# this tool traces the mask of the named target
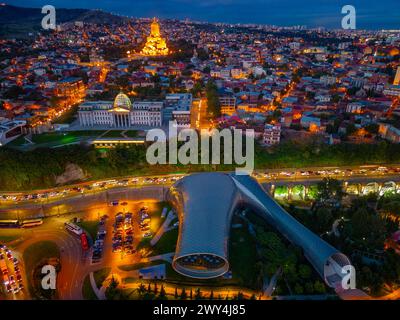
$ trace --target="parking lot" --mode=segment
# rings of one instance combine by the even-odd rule
[[[141,206],[136,206],[131,210],[127,210],[123,207],[127,206],[127,202],[118,203],[115,201],[111,205],[118,206],[122,206],[123,210],[118,212],[115,216],[113,225],[112,250],[113,254],[120,254],[121,258],[132,256],[140,257],[137,252],[136,248],[139,242],[144,238],[150,238],[154,235],[150,225],[151,223],[151,215],[149,211],[149,207],[145,205]]]
[[[15,256],[11,249],[6,247],[5,245],[0,244],[0,270],[2,291],[11,298],[14,294],[14,299],[20,299],[19,295],[23,295],[25,288],[23,284],[23,279],[22,272],[19,260]]]
[[[103,215],[100,219],[96,237],[94,240],[92,254],[92,263],[96,263],[100,261],[102,259],[103,255],[105,238],[107,233],[106,228],[106,223],[107,223],[109,219],[108,215]]]
[[[97,264],[105,266],[112,266],[116,267],[123,264],[130,264],[139,262],[142,257],[140,252],[137,249],[138,244],[144,239],[150,239],[158,229],[160,220],[160,214],[153,214],[162,210],[161,206],[157,200],[150,199],[143,201],[134,201],[114,199],[111,198],[107,204],[101,207],[95,206],[88,209],[82,217],[83,221],[90,222],[98,221],[97,233],[92,231],[92,236],[93,240],[89,255],[91,264]]]

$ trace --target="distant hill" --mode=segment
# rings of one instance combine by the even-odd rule
[[[30,32],[36,32],[41,30],[41,22],[44,16],[41,12],[41,8],[28,8],[9,5],[0,5],[0,36],[5,37],[14,37],[25,36]],[[127,20],[127,18],[114,15],[100,10],[78,9],[63,9],[61,8],[56,10],[56,14],[57,24],[69,22],[80,21],[97,24],[118,24]]]

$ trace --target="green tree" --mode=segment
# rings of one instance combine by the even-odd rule
[[[195,300],[201,300],[202,298],[202,293],[200,289],[201,288],[197,288],[195,295]]]
[[[239,291],[236,298],[238,299],[236,300],[245,300],[243,293]]]
[[[351,135],[355,133],[356,131],[357,133],[357,129],[356,126],[352,123],[351,123],[347,125],[346,129],[346,133],[347,135]]]
[[[158,287],[156,281],[154,284],[154,294],[157,295],[158,291]]]
[[[365,130],[371,134],[378,134],[379,130],[379,125],[375,123],[370,123],[372,124],[368,124],[365,128]]]
[[[318,183],[317,188],[317,200],[322,203],[324,203],[330,201],[341,202],[342,199],[344,195],[343,187],[341,182],[335,179],[329,178],[325,178],[320,182]]]
[[[310,278],[311,276],[312,271],[310,267],[307,265],[301,264],[299,267],[299,275],[302,279],[306,280]]]
[[[139,286],[138,291],[139,294],[141,295],[145,293],[146,292],[146,288],[142,282]]]
[[[207,100],[208,112],[209,116],[213,119],[217,118],[221,116],[221,108],[219,99],[217,86],[213,80],[209,80],[207,83],[206,88],[206,96]]]
[[[117,280],[116,280],[113,276],[109,285],[106,289],[105,294],[108,300],[113,300],[117,299],[120,294],[120,290],[119,292],[118,287],[119,284]]]
[[[187,298],[187,294],[185,288],[183,288],[181,292],[180,299],[182,300],[186,300]]]
[[[302,286],[298,283],[297,282],[294,288],[294,292],[295,294],[300,295],[304,293],[304,290]]]
[[[197,97],[201,97],[201,94],[203,90],[203,86],[202,82],[198,81],[194,84],[194,85],[192,89],[191,90],[191,94],[192,92],[193,96]]]
[[[168,299],[167,298],[166,292],[163,284],[162,284],[160,289],[159,298],[159,299],[164,300]]]
[[[320,281],[316,280],[318,281],[315,281],[314,285],[314,289],[316,293],[321,294],[325,293],[326,291],[325,285]]]

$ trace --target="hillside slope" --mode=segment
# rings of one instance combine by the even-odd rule
[[[41,8],[28,8],[9,5],[0,5],[0,37],[24,37],[30,32],[36,32],[41,30],[41,22],[44,16],[41,12]],[[68,22],[81,21],[86,23],[103,24],[118,24],[127,20],[127,18],[120,17],[100,10],[76,9],[65,9],[61,8],[56,10],[56,14],[57,24]]]

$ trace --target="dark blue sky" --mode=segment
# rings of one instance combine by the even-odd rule
[[[70,0],[3,0],[9,4],[30,7],[39,7],[49,3],[56,7],[77,8],[99,8],[112,12],[139,17],[146,17],[157,16],[163,18],[175,18],[182,19],[187,18],[198,20],[215,22],[252,23],[272,24],[284,26],[299,25],[306,25],[311,27],[320,26],[331,28],[339,28],[341,24],[341,7],[347,4],[355,6],[357,13],[357,28],[364,29],[400,29],[400,0],[286,0],[95,0],[82,0],[78,1]]]

